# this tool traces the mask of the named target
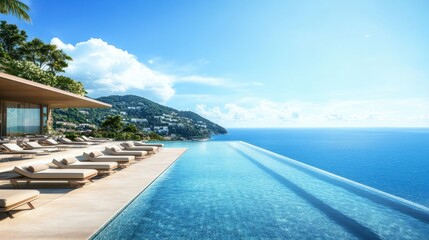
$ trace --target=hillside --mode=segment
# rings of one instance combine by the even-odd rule
[[[56,109],[53,114],[54,122],[54,127],[58,130],[66,130],[72,128],[82,131],[89,129],[97,128],[104,120],[108,116],[117,115],[121,115],[125,124],[134,124],[141,130],[145,132],[156,132],[161,135],[171,137],[174,139],[199,139],[206,138],[216,134],[223,134],[227,133],[226,129],[210,121],[191,111],[181,111],[161,105],[139,96],[131,95],[120,96],[114,95],[98,98],[97,100],[111,104],[113,108],[101,109],[91,109],[87,108],[73,109]]]

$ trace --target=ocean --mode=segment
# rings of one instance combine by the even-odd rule
[[[429,128],[312,128],[290,129],[228,129],[228,134],[214,136],[211,141],[241,140],[313,166],[338,175],[389,193],[425,206],[429,207]]]

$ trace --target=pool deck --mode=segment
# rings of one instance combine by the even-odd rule
[[[0,233],[1,239],[88,239],[103,226],[124,207],[146,188],[185,152],[186,148],[165,148],[155,154],[111,175],[77,189],[65,189],[42,192],[40,200],[35,200],[36,209],[20,211],[14,214],[14,219],[5,218],[0,221]],[[24,206],[18,209],[24,209],[29,207]]]

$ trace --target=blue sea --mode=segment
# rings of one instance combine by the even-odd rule
[[[225,135],[214,136],[212,141],[237,140],[244,141],[338,175],[392,194],[429,207],[429,128],[355,128],[351,129],[339,128],[307,128],[305,129],[228,129],[229,133]]]

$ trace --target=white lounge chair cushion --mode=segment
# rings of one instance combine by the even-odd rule
[[[136,146],[154,146],[159,148],[164,147],[164,144],[158,143],[153,143],[137,142],[137,141],[132,143]]]
[[[121,162],[125,163],[135,159],[135,157],[133,156],[108,156],[104,155],[99,157],[90,159],[90,161],[97,162]]]
[[[19,167],[14,167],[14,171],[26,177],[36,179],[83,179],[88,177],[92,175],[97,175],[98,171],[96,170],[84,169],[47,169],[43,171],[33,173]]]
[[[153,145],[152,146],[148,145],[141,145],[137,146],[132,142],[128,141],[120,144],[127,150],[135,150],[139,151],[141,150],[146,151],[150,151],[154,152],[158,150],[158,147]]]
[[[39,195],[39,191],[35,190],[9,190],[3,189],[5,190],[0,190],[0,206],[1,208],[5,208],[13,205],[20,202],[30,199],[34,199],[38,197]]]
[[[117,146],[111,146],[110,149],[115,152],[119,152],[123,150],[119,147]]]
[[[45,142],[51,145],[59,145],[59,143],[53,139],[46,139]]]
[[[106,170],[110,170],[118,167],[118,166],[117,162],[77,162],[75,163],[67,166],[67,168],[82,169],[89,169]]]
[[[49,169],[49,166],[45,164],[33,164],[35,165],[31,165],[26,168],[31,172],[34,173],[46,170],[47,169]]]
[[[43,148],[43,146],[42,146],[36,142],[26,142],[25,144],[30,147],[33,148]]]
[[[10,151],[24,151],[24,149],[23,149],[17,145],[12,143],[13,144],[9,143],[8,144],[4,144],[2,145]]]
[[[100,156],[104,156],[103,155],[100,151],[94,151],[90,153],[89,156],[93,158],[96,158]]]
[[[107,153],[117,156],[132,156],[141,157],[147,155],[147,152],[145,151],[136,150],[130,151],[126,150],[114,151],[110,148],[105,147],[107,148],[105,149]]]
[[[158,150],[158,147],[154,146],[136,146],[129,149],[132,150],[141,150],[148,151],[152,151],[154,152]]]
[[[57,165],[58,167],[66,169],[88,169],[107,170],[111,170],[117,168],[118,166],[117,162],[86,162],[76,161],[76,162],[72,164],[66,165],[61,162],[56,161],[58,160],[53,160],[53,163]]]
[[[77,162],[78,160],[73,156],[69,157],[67,157],[60,161],[62,162],[62,163],[66,165],[70,165]]]
[[[69,139],[67,138],[63,138],[60,140],[64,140],[63,141],[68,143],[72,143],[73,142]]]

